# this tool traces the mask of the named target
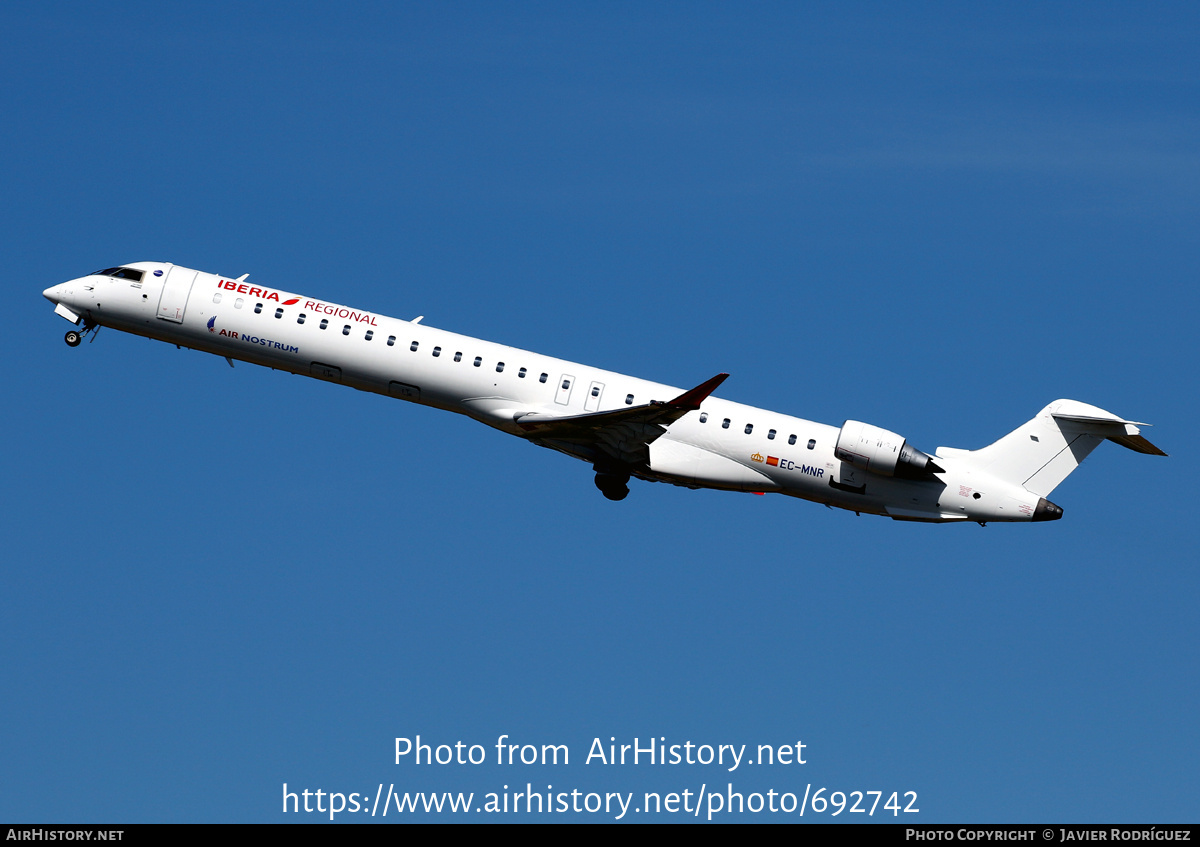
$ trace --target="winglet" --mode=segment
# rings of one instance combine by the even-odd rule
[[[721,373],[698,386],[682,394],[667,404],[672,407],[690,411],[699,409],[702,402],[728,378],[729,373]]]

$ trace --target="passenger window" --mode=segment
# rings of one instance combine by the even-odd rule
[[[807,444],[807,449],[812,450],[815,448],[816,443],[815,439],[810,439]]]
[[[387,338],[387,346],[394,346],[396,338],[393,334]]]
[[[434,346],[432,353],[433,357],[440,357],[441,351],[441,346]]]
[[[571,383],[569,379],[564,379],[561,388],[565,390],[570,388]]]
[[[349,336],[351,329],[351,325],[344,325],[342,332],[343,336]]]
[[[254,310],[255,314],[259,314],[262,312],[263,304],[257,302]]]
[[[547,382],[548,378],[548,373],[541,373],[539,378],[539,382],[543,384]]]
[[[215,292],[213,298],[213,304],[219,304],[222,299],[222,292]]]
[[[417,351],[419,345],[418,341],[415,340],[410,343],[410,351],[414,352]]]
[[[598,386],[593,386],[591,390],[591,397],[598,397],[600,394],[600,390]]]
[[[770,429],[768,433],[768,440],[774,440],[776,433],[776,429]]]
[[[505,367],[505,363],[503,362],[499,362],[496,367],[496,371],[499,372],[503,372],[503,371]]]
[[[275,319],[281,319],[283,315],[284,310],[281,308],[277,308],[275,312]]]
[[[373,338],[373,330],[367,330],[364,337],[366,341],[371,341]]]
[[[633,405],[634,395],[628,394],[625,399],[625,405]]]
[[[454,356],[454,361],[459,363],[462,359],[462,354],[460,351],[456,351],[455,355]]]
[[[323,330],[327,328],[329,323],[327,319],[322,319],[319,325],[319,329]]]
[[[474,362],[474,366],[478,368],[479,367],[480,367],[482,362],[482,358],[480,357],[475,357]]]
[[[725,418],[722,423],[722,428],[727,429],[729,428],[731,422],[729,418]]]
[[[789,445],[795,445],[798,437],[794,434],[790,434],[788,441]]]
[[[748,423],[745,428],[745,434],[751,434],[753,430],[753,424]]]
[[[307,316],[303,313],[298,314],[297,324],[304,324]]]
[[[706,412],[702,412],[699,417],[699,421],[704,424],[707,420],[708,416]]]
[[[243,298],[237,298],[234,305],[236,309],[241,309],[244,304]]]
[[[525,378],[527,372],[526,368],[523,367],[519,369],[518,376],[520,378]]]

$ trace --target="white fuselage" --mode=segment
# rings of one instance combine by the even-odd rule
[[[530,434],[516,422],[521,415],[564,417],[610,412],[676,397],[683,389],[458,334],[416,323],[165,263],[141,262],[122,267],[142,272],[140,281],[94,274],[57,285],[44,293],[64,316],[228,357],[468,415],[490,426],[592,462],[598,457],[585,446]],[[629,465],[632,476],[693,487],[781,493],[854,511],[922,521],[1029,521],[1039,498],[1018,485],[996,479],[983,480],[949,458],[937,459],[943,473],[914,481],[875,474],[839,460],[834,454],[839,428],[709,396],[698,410],[687,412],[642,450],[643,461]],[[964,489],[985,494],[974,498],[960,493]]]

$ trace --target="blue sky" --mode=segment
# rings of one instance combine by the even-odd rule
[[[1200,15],[1192,4],[544,4],[236,4],[13,3],[1,9],[0,195],[8,304],[3,514],[0,819],[38,821],[320,821],[280,812],[282,789],[500,792],[502,785],[583,792],[678,792],[733,783],[735,791],[918,791],[921,822],[1155,822],[1196,819],[1197,588],[1192,479],[1200,172]],[[1053,494],[1066,517],[1039,526],[912,526],[789,500],[638,484],[621,504],[600,497],[587,466],[454,416],[115,333],[70,350],[41,289],[99,267],[148,258],[265,284],[686,387],[728,370],[720,396],[836,425],[853,417],[899,432],[920,448],[984,446],[1062,396],[1158,425],[1147,434],[1172,456],[1158,460],[1105,444]],[[606,766],[583,763],[595,737],[703,744],[806,744],[805,766]],[[568,744],[572,763],[559,767],[394,765],[394,737],[438,742]]]

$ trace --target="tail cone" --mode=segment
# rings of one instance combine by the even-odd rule
[[[1032,518],[1032,522],[1059,520],[1063,515],[1063,509],[1043,497],[1039,501]]]

